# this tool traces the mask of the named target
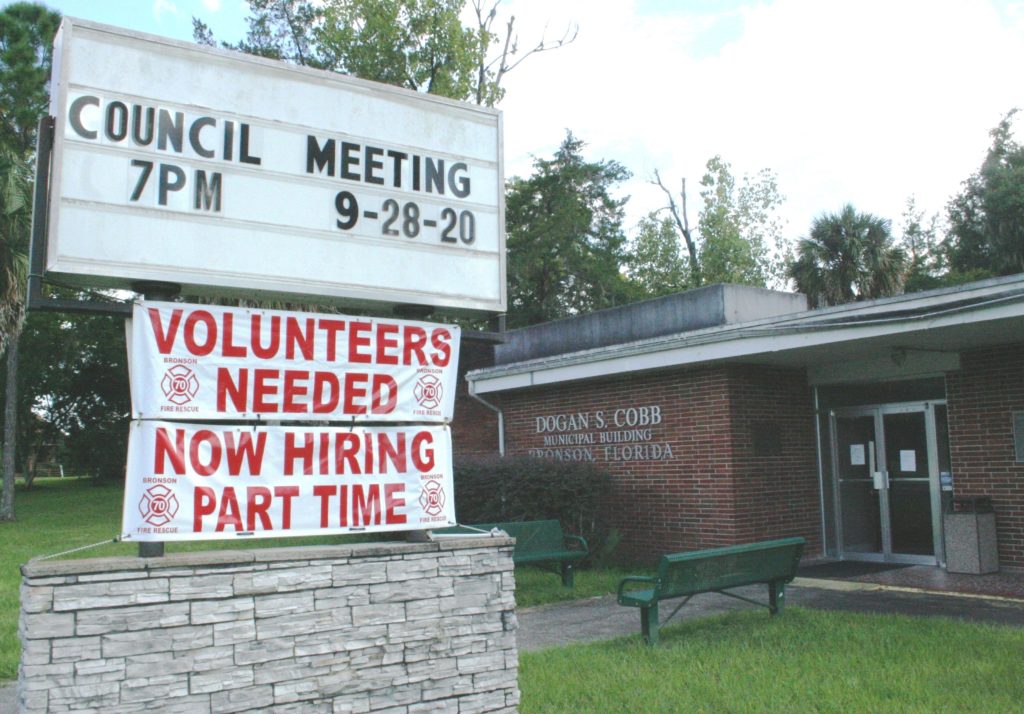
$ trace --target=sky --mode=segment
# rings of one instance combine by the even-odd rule
[[[585,142],[587,160],[617,160],[633,174],[617,191],[627,196],[627,232],[645,215],[666,205],[664,193],[651,183],[656,169],[672,190],[686,177],[692,225],[697,223],[700,181],[707,159],[719,154],[738,177],[772,169],[785,200],[781,212],[787,238],[804,237],[816,215],[838,211],[846,203],[891,220],[898,236],[906,199],[912,195],[926,215],[943,214],[946,202],[980,166],[990,142],[989,132],[1014,106],[1024,108],[1024,0],[614,0],[503,0],[498,25],[513,15],[521,49],[535,45],[543,36],[552,41],[578,26],[578,39],[563,48],[530,56],[504,79],[504,148],[506,177],[530,175],[535,158],[550,158],[569,130]],[[236,41],[244,35],[249,4],[240,0],[52,0],[44,3],[63,14],[190,41],[193,15],[205,20],[218,40]]]

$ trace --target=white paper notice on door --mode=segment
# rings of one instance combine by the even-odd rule
[[[900,470],[903,472],[916,472],[916,450],[900,450]]]
[[[865,444],[850,444],[850,464],[856,466],[865,465],[866,461]]]

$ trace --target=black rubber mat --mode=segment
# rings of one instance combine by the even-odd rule
[[[903,564],[845,561],[838,561],[799,568],[797,577],[833,579],[846,579],[909,567]]]

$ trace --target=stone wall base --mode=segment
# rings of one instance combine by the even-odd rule
[[[514,712],[518,706],[516,628],[511,538],[492,538],[423,543],[390,543],[171,554],[163,559],[117,558],[31,563],[23,567],[20,625],[22,649],[18,686],[20,708],[26,712],[100,711],[105,712],[225,712],[271,710],[278,712]]]

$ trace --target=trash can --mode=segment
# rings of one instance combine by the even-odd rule
[[[952,509],[944,514],[943,520],[946,552],[946,568],[949,573],[983,574],[993,573],[999,571],[995,517],[990,497],[961,497],[952,499]]]

